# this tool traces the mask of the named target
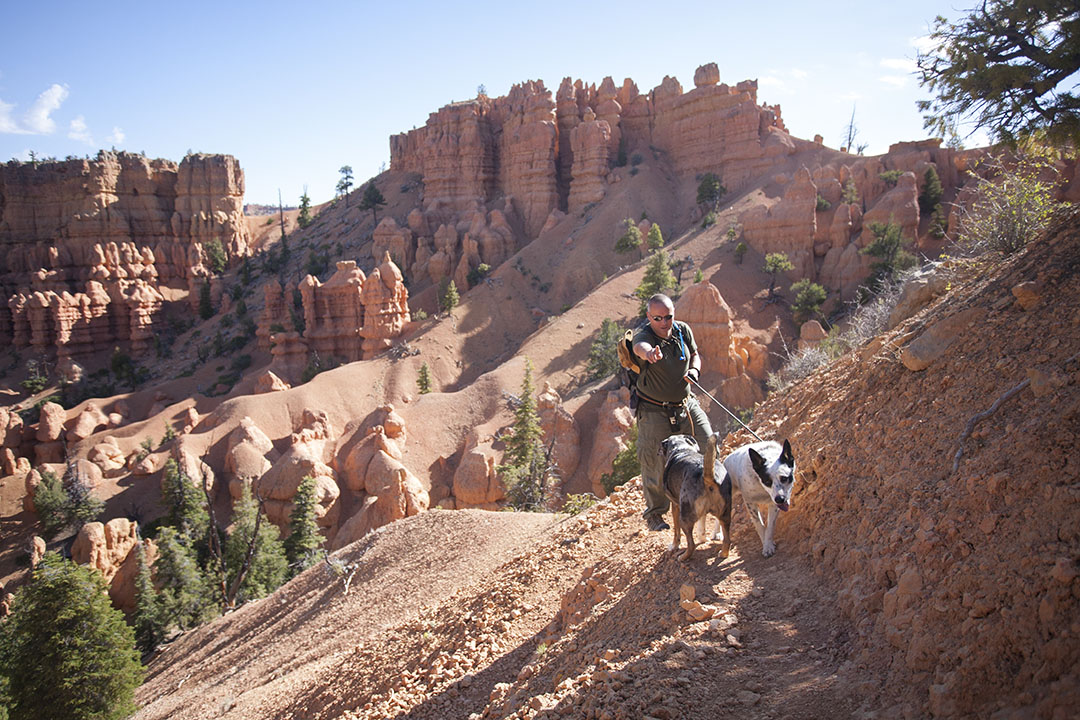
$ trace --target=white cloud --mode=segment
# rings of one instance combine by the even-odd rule
[[[805,79],[808,75],[807,71],[803,70],[799,68],[795,68],[790,71],[790,75],[796,79]]]
[[[903,87],[908,83],[908,78],[903,76],[887,76],[889,75],[879,77],[879,81],[885,83],[898,87]]]
[[[52,112],[58,109],[67,97],[69,93],[67,87],[55,83],[41,93],[25,115],[24,122],[26,131],[33,134],[50,134],[55,131],[56,123],[50,116]]]
[[[938,40],[933,39],[930,35],[924,35],[909,39],[909,43],[919,54],[923,55],[932,54],[936,51],[940,44]]]
[[[883,58],[880,62],[881,66],[894,70],[913,73],[917,71],[918,67],[915,59],[905,58]]]
[[[124,142],[126,135],[120,127],[114,126],[110,135],[106,136],[106,141],[114,145],[119,145]]]
[[[19,133],[21,132],[16,123],[11,116],[11,111],[15,106],[12,104],[6,103],[0,100],[0,133]]]
[[[863,98],[862,94],[853,91],[837,96],[839,100],[846,101],[855,102]]]
[[[89,132],[83,115],[79,115],[71,121],[68,134],[68,138],[85,143],[92,146],[94,145],[93,138]]]
[[[758,81],[760,88],[786,89],[786,83],[781,79],[772,75],[765,75],[767,76],[760,77]]]

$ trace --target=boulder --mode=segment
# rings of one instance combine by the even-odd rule
[[[67,432],[66,436],[69,443],[73,444],[91,435],[101,429],[107,428],[109,424],[108,416],[100,410],[96,404],[91,402],[86,405],[82,412],[77,415],[71,427]]]
[[[580,436],[577,424],[573,416],[563,407],[560,397],[549,382],[545,382],[543,390],[537,397],[537,411],[540,421],[540,425],[545,437],[545,446],[553,442],[552,449],[552,459],[559,468],[559,474],[563,477],[571,477],[578,467],[580,452]]]
[[[40,442],[53,442],[59,440],[63,432],[66,413],[63,407],[56,403],[47,402],[41,405],[36,438]]]
[[[935,323],[924,331],[902,350],[900,360],[910,371],[920,371],[925,369],[942,356],[961,336],[963,330],[973,323],[980,321],[986,312],[984,308],[974,307],[959,312]]]

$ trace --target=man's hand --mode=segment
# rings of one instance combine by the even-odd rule
[[[663,353],[660,347],[654,346],[646,353],[645,358],[648,362],[653,363],[660,361],[663,357]]]

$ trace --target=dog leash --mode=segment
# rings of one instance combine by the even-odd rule
[[[696,381],[687,375],[686,379],[700,390],[702,393],[734,419],[755,438],[760,442],[765,442],[758,435],[743,422],[740,418],[721,403]]]

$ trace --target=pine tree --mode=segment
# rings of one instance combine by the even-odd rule
[[[152,581],[152,572],[146,561],[144,545],[140,541],[136,550],[139,568],[135,581],[136,608],[132,619],[137,647],[144,653],[152,652],[165,637],[166,626],[160,603]]]
[[[498,469],[503,478],[510,504],[518,510],[537,511],[542,509],[549,493],[554,469],[541,441],[542,435],[534,392],[531,361],[526,357],[525,371],[511,435],[507,441],[504,462]]]
[[[622,335],[618,326],[611,318],[606,318],[602,321],[600,329],[590,348],[586,370],[587,377],[591,380],[609,377],[615,373],[620,367],[616,350],[616,346]]]
[[[352,186],[353,171],[350,165],[344,165],[338,170],[342,176],[336,187],[337,193],[345,198],[346,207],[349,207],[349,193]]]
[[[448,313],[459,304],[460,298],[455,282],[452,279],[447,282],[444,278],[444,283],[443,288],[439,294],[439,304],[442,311]]]
[[[417,382],[420,394],[428,394],[431,390],[431,380],[429,367],[425,361],[420,368]]]
[[[249,486],[245,484],[241,496],[234,505],[233,529],[226,541],[224,550],[228,585],[232,586],[243,567],[251,539],[255,537],[254,552],[250,566],[235,597],[240,604],[266,596],[283,583],[287,576],[288,564],[278,528],[264,518],[258,521],[261,511],[258,503],[253,497]]]
[[[642,235],[635,222],[631,217],[624,220],[624,232],[617,240],[614,248],[617,253],[624,254],[640,249],[642,244]]]
[[[877,291],[882,283],[894,277],[897,272],[914,266],[918,262],[912,254],[903,249],[902,227],[894,223],[871,223],[869,228],[875,239],[859,252],[879,259],[871,265],[871,289]]]
[[[662,235],[660,227],[657,223],[653,223],[651,226],[647,235],[647,244],[649,249],[653,251],[658,250],[664,246],[664,239]]]
[[[853,180],[849,179],[844,183],[841,201],[846,204],[857,204],[859,201],[858,192]]]
[[[157,534],[158,558],[154,565],[155,574],[160,587],[159,604],[162,620],[166,626],[174,626],[180,629],[190,629],[215,616],[217,609],[210,582],[201,571],[197,562],[195,551],[185,543],[182,537],[173,527],[162,527]]]
[[[795,299],[791,305],[791,309],[797,321],[804,322],[820,312],[821,306],[827,297],[827,292],[823,286],[805,278],[798,281],[791,286],[791,292],[795,294]]]
[[[220,274],[226,269],[228,262],[228,258],[225,250],[221,242],[218,238],[212,238],[204,247],[210,269],[215,274]]]
[[[176,460],[171,458],[166,462],[162,484],[162,501],[167,509],[166,523],[176,529],[182,540],[188,546],[194,548],[202,546],[205,542],[209,526],[209,517],[206,507],[205,493],[186,474],[181,471]]]
[[[295,576],[318,561],[316,553],[324,541],[317,524],[315,511],[316,503],[315,491],[316,487],[314,478],[309,475],[303,478],[293,499],[293,506],[289,519],[289,534],[284,543],[284,548],[291,575]]]
[[[936,170],[934,166],[930,165],[925,171],[923,188],[918,198],[919,202],[920,210],[923,214],[931,214],[938,206],[943,195],[943,188]]]
[[[721,198],[726,192],[726,188],[722,185],[719,177],[715,174],[710,172],[704,175],[698,187],[697,194],[697,203],[700,205],[710,205],[715,210],[718,205]]]
[[[386,200],[375,184],[373,179],[365,188],[360,205],[360,210],[371,210],[373,213],[373,218],[377,223],[377,208],[386,204]]]
[[[776,274],[791,271],[794,267],[786,253],[777,252],[766,254],[763,271],[770,275],[770,283],[767,298],[768,302],[775,298]]]
[[[108,720],[123,718],[135,710],[134,693],[142,678],[142,669],[134,642],[134,630],[124,622],[123,613],[111,606],[103,577],[96,571],[66,560],[54,553],[47,553],[33,572],[29,581],[15,596],[10,615],[0,627],[0,672],[9,682],[9,712],[12,720],[54,718]]]
[[[312,223],[312,219],[310,211],[311,203],[307,190],[307,186],[305,184],[303,193],[300,199],[299,208],[299,212],[297,220],[300,228],[306,228]]]
[[[35,491],[34,498],[35,509],[43,528],[45,536],[50,539],[69,527],[79,528],[84,524],[95,519],[103,511],[104,503],[91,495],[90,488],[84,479],[70,467],[62,480],[55,473],[45,470],[41,472],[41,481]]]
[[[652,254],[641,283],[635,291],[635,295],[641,302],[639,309],[639,315],[644,316],[646,312],[648,299],[657,293],[675,288],[677,283],[671,268],[670,256],[663,249]]]
[[[205,320],[208,319],[214,315],[214,309],[212,303],[212,298],[210,285],[207,279],[200,288],[199,301],[199,317]]]

